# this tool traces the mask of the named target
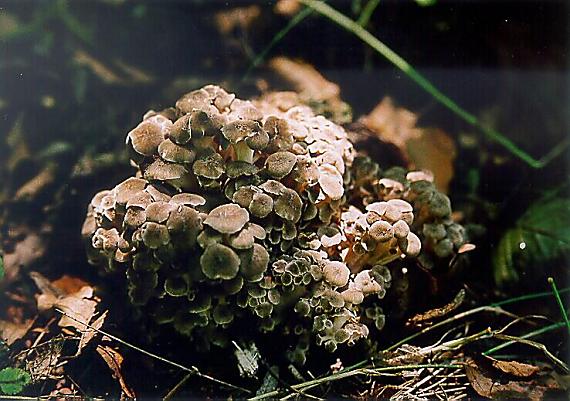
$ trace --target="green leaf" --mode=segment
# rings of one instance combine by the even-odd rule
[[[5,274],[4,263],[3,259],[3,255],[0,255],[0,281],[4,278]]]
[[[415,0],[418,5],[423,7],[432,6],[436,4],[437,2],[437,0]]]
[[[566,198],[548,196],[532,204],[519,219],[514,227],[505,232],[493,254],[494,281],[500,286],[517,281],[519,276],[517,268],[543,263],[560,255],[570,249],[570,199]]]
[[[21,369],[17,368],[8,367],[0,370],[0,392],[9,395],[13,395],[21,393],[24,387],[31,382],[31,377],[29,373]]]

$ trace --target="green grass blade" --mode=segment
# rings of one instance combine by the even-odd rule
[[[379,4],[381,0],[369,0],[364,8],[360,14],[360,15],[357,21],[357,24],[365,28],[368,24],[372,15]]]
[[[562,300],[560,294],[558,290],[555,282],[553,278],[549,276],[548,281],[551,285],[553,294],[556,300],[561,311],[562,316],[566,324],[569,333],[570,335],[570,322]]]
[[[246,80],[250,75],[253,69],[262,64],[271,50],[296,26],[300,23],[307,17],[315,11],[311,7],[306,7],[298,12],[288,23],[288,24],[275,35],[270,42],[255,58],[250,64],[243,77],[242,81]]]
[[[570,144],[570,137],[556,146],[546,155],[542,158],[537,160],[521,149],[509,139],[497,131],[481,124],[477,117],[463,109],[454,101],[438,89],[427,79],[416,70],[405,60],[390,48],[353,20],[321,1],[313,0],[298,0],[303,4],[313,9],[356,36],[379,53],[398,68],[440,103],[469,124],[479,129],[490,139],[498,143],[515,156],[531,167],[538,169],[543,167],[563,152]]]

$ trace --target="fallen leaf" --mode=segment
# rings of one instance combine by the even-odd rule
[[[490,360],[493,367],[500,370],[505,373],[510,374],[514,376],[521,377],[528,377],[533,375],[541,370],[540,367],[536,366],[515,361],[505,361],[497,360],[490,357],[486,357]]]
[[[469,360],[465,367],[465,371],[468,379],[474,390],[481,396],[494,399],[505,398],[519,398],[528,399],[532,401],[542,401],[546,393],[550,391],[563,390],[557,381],[547,376],[527,381],[519,380],[499,380],[498,376],[495,378],[492,372],[480,366],[473,360]]]
[[[377,138],[384,142],[393,144],[398,148],[409,169],[420,170],[427,170],[433,173],[435,186],[441,191],[447,193],[449,185],[454,173],[453,162],[456,156],[456,149],[455,144],[451,137],[443,131],[438,129],[417,127],[418,116],[409,110],[396,106],[390,97],[385,97],[369,114],[358,119],[360,123],[375,134]]]
[[[0,338],[9,346],[19,339],[23,338],[31,328],[34,322],[34,319],[28,319],[22,322],[13,322],[4,320],[0,320]]]
[[[284,16],[291,17],[296,14],[300,11],[301,7],[299,0],[278,0],[274,7],[274,12]]]
[[[102,325],[103,325],[109,311],[105,311],[104,313],[100,315],[97,319],[92,322],[87,330],[83,331],[78,346],[77,354],[79,354],[86,345],[94,338],[97,333],[97,330],[101,329]]]
[[[249,6],[232,8],[228,10],[220,11],[215,14],[214,20],[217,27],[220,32],[225,35],[231,34],[235,29],[239,29],[242,31],[246,31],[250,29],[252,25],[261,15],[261,8],[257,5],[254,4]]]
[[[30,276],[34,281],[42,293],[37,296],[37,302],[38,310],[43,311],[54,309],[58,309],[64,314],[57,324],[61,327],[73,327],[81,333],[87,329],[86,325],[89,324],[95,313],[98,302],[93,299],[93,288],[88,285],[84,285],[77,290],[76,288],[82,281],[78,279],[74,279],[68,276],[60,279],[53,283],[37,272],[31,272]],[[75,292],[66,293],[65,288]],[[53,284],[57,282],[60,288]]]
[[[336,84],[328,80],[310,64],[301,61],[297,61],[284,57],[275,57],[269,61],[269,67],[284,80],[289,83],[292,87],[299,95],[301,101],[313,108],[316,114],[322,114],[326,117],[339,124],[347,123],[352,120],[352,116],[350,108],[340,97],[340,87]]]
[[[55,181],[55,176],[57,165],[54,163],[48,163],[38,174],[23,184],[16,192],[13,199],[14,201],[31,200],[38,196],[41,192]]]
[[[23,233],[23,238],[16,242],[12,250],[4,254],[4,266],[5,276],[0,285],[1,286],[8,286],[20,277],[20,270],[28,268],[44,255],[46,249],[44,240],[40,234],[32,231]]]
[[[416,138],[411,138],[407,143],[407,150],[411,163],[410,167],[414,169],[429,170],[434,174],[434,183],[440,191],[447,193],[454,174],[454,168],[453,163],[456,156],[456,150],[455,143],[448,134],[439,129],[423,129],[421,135]]]
[[[403,153],[407,155],[407,144],[409,140],[421,137],[422,130],[416,127],[418,117],[415,113],[403,108],[396,107],[390,97],[386,97],[367,115],[361,117],[360,122],[369,129],[377,134],[378,138],[385,142],[391,143],[397,146]]]
[[[442,307],[433,309],[423,313],[418,314],[409,319],[405,324],[408,325],[420,326],[423,322],[432,320],[446,315],[458,308],[463,302],[465,297],[465,290],[461,289],[458,293],[454,299],[450,302]]]
[[[111,370],[113,377],[117,379],[122,390],[127,397],[134,399],[136,396],[134,392],[127,384],[121,372],[121,366],[123,362],[123,357],[120,353],[109,346],[98,345],[96,350],[100,355],[106,363]]]

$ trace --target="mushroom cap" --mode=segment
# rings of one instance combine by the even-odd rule
[[[233,248],[239,250],[248,249],[252,247],[255,241],[253,236],[251,232],[247,229],[243,229],[237,233],[230,236],[229,241],[229,245]]]
[[[260,280],[267,269],[269,262],[269,254],[265,248],[261,244],[254,243],[251,249],[240,253],[241,264],[240,269],[241,274],[249,281],[256,281]]]
[[[170,214],[175,208],[174,206],[169,203],[162,201],[158,201],[160,202],[155,202],[150,204],[146,209],[146,217],[147,221],[153,221],[151,222],[161,223],[165,222],[168,218]]]
[[[425,170],[422,170],[418,171],[412,171],[408,172],[406,176],[406,180],[407,180],[413,183],[413,182],[422,181],[433,182],[434,180],[434,176],[432,172]]]
[[[212,154],[200,159],[196,160],[193,165],[193,171],[196,175],[207,178],[212,179],[217,179],[225,172],[225,168],[224,161],[221,155],[217,153],[212,153]]]
[[[246,138],[245,141],[247,145],[250,149],[257,150],[259,151],[265,149],[268,145],[270,140],[269,136],[267,132],[263,130],[260,130],[255,132],[251,135]]]
[[[152,197],[148,192],[144,191],[139,191],[129,197],[126,207],[128,209],[132,207],[137,207],[145,209],[145,208],[153,202],[153,198]]]
[[[144,224],[146,220],[146,213],[144,208],[136,207],[129,207],[126,212],[123,221],[123,225],[128,228],[137,228]]]
[[[237,254],[229,247],[219,243],[215,243],[208,246],[200,258],[201,269],[205,276],[210,279],[218,279],[229,280],[235,278],[238,272],[240,264],[240,260]]]
[[[189,163],[193,162],[195,158],[195,154],[193,151],[175,143],[169,139],[163,140],[158,147],[158,152],[160,156],[164,161],[176,163]]]
[[[178,205],[170,214],[166,223],[168,230],[176,232],[187,231],[191,230],[196,232],[202,229],[202,222],[198,212],[190,207],[183,205]]]
[[[350,288],[341,292],[341,295],[346,303],[351,303],[349,304],[357,305],[362,303],[364,299],[364,294],[359,290],[355,288]]]
[[[163,161],[157,158],[153,163],[148,166],[144,172],[144,178],[150,180],[162,181],[175,180],[180,178],[188,172],[182,165],[173,163],[168,163]]]
[[[143,179],[134,177],[130,177],[116,186],[113,191],[114,192],[116,201],[118,204],[125,205],[132,196],[139,192],[144,190],[148,182]]]
[[[190,114],[186,114],[175,121],[168,135],[171,140],[176,143],[182,145],[188,143],[191,138],[191,131],[190,122],[191,116]]]
[[[380,242],[384,242],[390,240],[394,235],[394,230],[391,224],[386,221],[378,220],[373,223],[368,230],[368,234],[375,240]]]
[[[266,159],[265,166],[269,174],[274,178],[280,179],[288,175],[293,169],[296,163],[297,159],[296,155],[290,152],[286,151],[281,151],[272,154]]]
[[[144,243],[148,248],[155,249],[165,245],[169,243],[170,237],[167,229],[164,225],[153,222],[147,222],[142,225],[141,230],[141,236]]]
[[[153,119],[151,118],[141,122],[138,126],[128,133],[127,138],[127,144],[129,144],[135,152],[143,156],[150,157],[156,154],[159,145],[165,138],[163,131],[162,126]]]
[[[269,215],[273,210],[273,199],[269,195],[262,193],[254,193],[251,201],[247,209],[256,217],[263,218]]]
[[[268,180],[258,186],[264,191],[272,195],[280,195],[288,188],[280,182],[275,180]]]
[[[354,279],[354,283],[355,287],[362,291],[364,295],[380,292],[383,289],[381,285],[370,276],[370,270],[364,270],[359,272]]]
[[[318,181],[322,191],[330,198],[333,200],[341,199],[344,193],[343,183],[343,179],[341,173],[333,166],[329,164],[324,164],[318,167],[319,175]]]
[[[242,229],[249,220],[249,214],[247,210],[236,204],[226,204],[214,208],[208,215],[204,222],[206,224],[222,234],[232,234]]]
[[[276,214],[280,217],[286,220],[296,222],[301,218],[302,208],[303,204],[301,199],[297,193],[291,189],[286,188],[282,193],[274,202],[274,209]]]
[[[170,202],[183,205],[189,205],[194,207],[204,205],[206,204],[206,199],[201,196],[196,194],[186,193],[180,193],[172,196]]]
[[[323,267],[323,277],[326,282],[332,285],[337,287],[341,287],[345,286],[348,282],[350,271],[348,267],[342,262],[336,261],[330,261]]]
[[[421,250],[421,242],[417,235],[410,231],[407,236],[406,239],[406,247],[407,248],[402,251],[409,257],[413,257],[418,256]]]
[[[254,164],[240,160],[235,161],[231,161],[227,163],[226,168],[226,172],[229,178],[236,178],[242,176],[251,176],[256,174],[260,170]]]
[[[397,238],[406,238],[408,234],[410,231],[410,229],[408,225],[405,221],[401,220],[399,220],[392,226],[393,228],[394,236]]]
[[[182,96],[176,103],[176,107],[180,113],[184,114],[191,113],[195,109],[204,109],[210,106],[210,94],[203,88],[190,92]]]
[[[248,137],[253,135],[257,132],[262,130],[262,129],[258,122],[250,120],[237,120],[231,122],[227,124],[222,127],[222,133],[224,136],[230,143],[235,144],[246,139]]]

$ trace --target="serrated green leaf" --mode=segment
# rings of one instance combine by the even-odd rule
[[[31,382],[31,377],[29,373],[19,368],[8,367],[0,370],[0,392],[1,392],[7,395],[13,395],[21,393],[24,387]]]
[[[548,261],[570,250],[570,199],[549,196],[534,203],[519,219],[514,227],[506,231],[497,246],[493,255],[494,281],[500,286],[517,281],[519,274],[516,267],[521,268]]]

